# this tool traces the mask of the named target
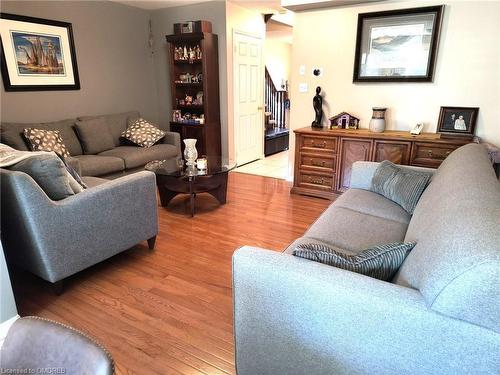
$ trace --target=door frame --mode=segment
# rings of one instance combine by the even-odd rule
[[[264,79],[264,68],[263,70],[264,59],[263,55],[264,51],[264,45],[265,39],[261,35],[252,33],[235,28],[232,29],[232,48],[233,62],[232,66],[233,74],[233,98],[236,98],[236,73],[240,71],[237,68],[237,61],[235,52],[236,44],[236,36],[241,35],[257,39],[261,41],[261,53],[259,67],[259,78],[262,84],[262,90],[259,90],[259,105],[261,128],[260,156],[257,160],[264,159],[264,145],[265,141],[264,138],[265,134],[264,129],[265,128],[264,121],[264,89],[263,85]],[[234,142],[235,160],[238,160],[237,154],[238,152],[238,131],[237,120],[239,112],[238,108],[239,104],[236,100],[233,100],[233,122]]]

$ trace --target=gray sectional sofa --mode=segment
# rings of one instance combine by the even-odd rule
[[[128,121],[138,119],[141,115],[136,111],[122,113],[94,116],[82,116],[77,118],[47,123],[2,123],[0,127],[0,141],[18,150],[29,150],[22,134],[24,129],[29,127],[51,130],[59,130],[62,138],[70,154],[69,163],[83,176],[93,176],[111,179],[142,170],[145,164],[153,160],[160,160],[181,157],[180,134],[173,132],[168,132],[162,142],[149,148],[144,148],[129,144],[120,139],[120,134],[126,130]],[[82,122],[102,118],[113,138],[114,147],[96,154],[86,153],[81,140],[78,135],[74,125],[78,122]],[[96,131],[94,140],[97,144],[100,140],[100,133]]]
[[[236,367],[239,375],[313,374],[498,374],[500,364],[500,183],[496,178],[486,150],[483,145],[469,144],[453,152],[434,173],[412,216],[396,204],[369,190],[376,163],[359,162],[354,164],[350,189],[334,202],[302,237],[289,246],[284,253],[249,247],[240,248],[233,256],[234,323],[236,350]],[[316,242],[337,246],[353,253],[373,245],[402,241],[417,241],[416,245],[390,283],[290,255],[297,244]]]

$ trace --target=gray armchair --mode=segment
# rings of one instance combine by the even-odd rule
[[[56,292],[61,292],[63,279],[104,260],[147,239],[150,249],[154,248],[155,239],[158,231],[157,204],[155,177],[153,173],[144,171],[110,181],[96,178],[83,179],[93,186],[78,194],[59,201],[52,201],[28,174],[0,169],[1,187],[1,224],[2,240],[8,262],[14,263],[48,281],[55,284]]]

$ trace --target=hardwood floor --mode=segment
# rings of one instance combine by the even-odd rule
[[[111,352],[117,365],[117,374],[234,374],[234,348],[232,332],[231,257],[234,250],[243,245],[251,245],[281,251],[292,241],[302,234],[331,202],[326,200],[289,194],[290,184],[282,180],[236,173],[229,175],[228,203],[221,207],[212,196],[203,193],[197,197],[197,212],[194,218],[189,217],[189,200],[187,196],[176,197],[167,209],[159,207],[160,231],[154,251],[148,250],[146,242],[76,275],[68,280],[65,291],[61,296],[55,296],[47,283],[23,271],[13,270],[13,283],[20,316],[37,315],[69,324],[93,336]]]

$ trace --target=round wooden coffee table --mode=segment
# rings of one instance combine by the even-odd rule
[[[220,162],[211,164],[206,170],[199,170],[195,167],[179,168],[176,160],[168,160],[161,162],[157,161],[147,164],[145,169],[156,173],[156,181],[160,197],[161,205],[166,208],[170,202],[177,194],[190,194],[190,200],[191,216],[193,217],[195,213],[195,200],[196,194],[205,192],[210,194],[218,200],[222,204],[226,203],[228,172],[236,167],[236,163],[228,162]]]

